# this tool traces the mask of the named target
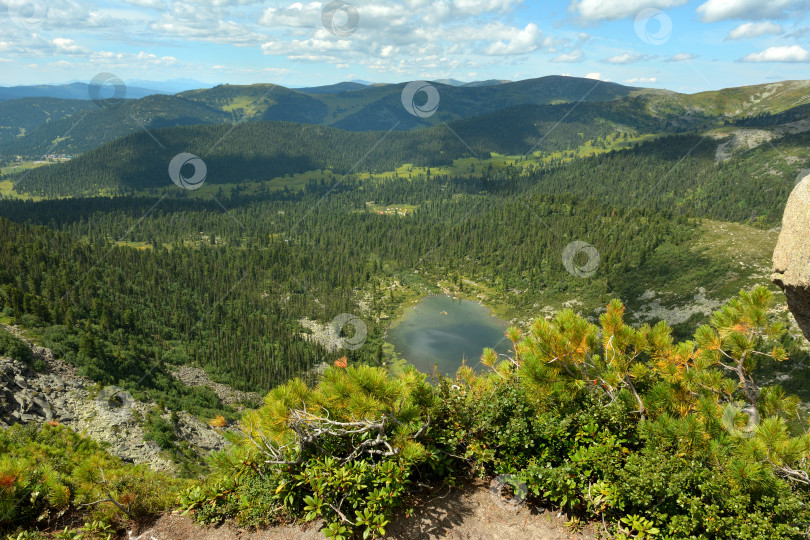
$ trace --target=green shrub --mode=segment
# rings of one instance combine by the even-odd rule
[[[111,523],[126,518],[153,514],[166,510],[175,502],[177,491],[186,483],[169,476],[153,472],[145,466],[136,466],[122,463],[120,459],[107,453],[100,444],[78,435],[67,427],[48,424],[39,427],[30,424],[24,427],[16,425],[0,433],[0,528],[10,529],[18,524],[48,524],[50,520],[70,512],[74,514]],[[93,503],[113,497],[128,512],[129,517],[111,502]]]
[[[187,490],[181,497],[181,506],[204,522],[214,522],[233,516],[243,525],[258,526],[293,519],[308,521],[324,519],[324,535],[340,540],[361,534],[364,538],[382,536],[395,508],[401,506],[415,468],[429,460],[429,454],[419,440],[426,432],[436,396],[424,376],[411,369],[397,379],[390,379],[384,369],[359,366],[344,370],[328,369],[317,387],[309,388],[298,379],[271,391],[262,408],[245,415],[241,435],[232,437],[234,445],[228,450],[215,456],[212,462],[217,474],[200,485]]]
[[[758,356],[782,363],[787,357],[779,341],[784,329],[770,319],[770,293],[760,287],[730,302],[698,330],[695,341],[676,343],[667,324],[634,328],[624,323],[622,303],[611,302],[598,327],[568,309],[549,320],[537,320],[524,338],[515,328],[506,331],[514,350],[507,361],[485,349],[481,362],[493,369],[482,376],[463,366],[454,379],[441,379],[434,388],[413,370],[391,379],[384,370],[366,367],[327,370],[315,389],[296,379],[268,393],[263,407],[244,416],[230,449],[211,458],[216,475],[184,492],[181,504],[199,520],[210,523],[233,517],[245,525],[261,527],[277,522],[324,520],[323,534],[334,539],[380,536],[398,507],[405,505],[413,478],[450,483],[469,470],[481,476],[506,475],[509,483],[530,501],[568,512],[572,528],[592,519],[605,537],[627,540],[632,538],[753,540],[806,538],[809,530],[810,435],[797,401],[778,387],[756,387]],[[757,411],[753,428],[739,401]]]
[[[144,439],[154,441],[162,450],[174,450],[177,439],[177,435],[173,424],[165,419],[155,409],[151,409],[148,414],[144,426]]]
[[[18,338],[2,328],[0,328],[0,356],[7,356],[11,358],[25,363],[31,365],[33,362],[33,356],[30,347]]]

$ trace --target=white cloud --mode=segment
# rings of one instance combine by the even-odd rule
[[[577,13],[583,19],[591,21],[604,20],[616,20],[637,15],[641,11],[646,8],[653,8],[666,9],[686,4],[689,0],[572,0],[569,10]]]
[[[55,38],[51,41],[56,48],[58,53],[65,54],[85,54],[89,52],[86,48],[80,46],[75,43],[74,40],[65,38]]]
[[[751,22],[744,23],[730,31],[726,39],[732,40],[739,39],[747,39],[769,34],[781,34],[783,30],[782,26],[777,24],[766,21],[766,22],[755,23]]]
[[[140,51],[136,54],[107,51],[99,51],[91,55],[89,59],[90,63],[99,65],[125,67],[137,66],[138,67],[144,67],[167,66],[175,65],[179,62],[175,57],[167,56],[160,57],[154,54]]]
[[[536,50],[542,46],[544,41],[542,33],[535,23],[528,23],[524,29],[513,34],[507,42],[500,40],[489,45],[485,50],[485,54],[495,56],[499,56],[525,54]]]
[[[585,75],[585,78],[598,80],[602,80],[602,74],[598,72],[593,72]]]
[[[265,9],[258,23],[268,26],[297,27],[314,27],[320,20],[322,5],[320,2],[313,2],[306,5],[297,2],[285,8],[280,8],[270,7]]]
[[[667,59],[667,61],[674,62],[679,62],[688,61],[696,58],[695,55],[688,53],[678,53]]]
[[[581,50],[575,50],[568,53],[564,53],[557,56],[551,59],[551,62],[560,63],[572,63],[579,62],[583,60],[583,54]]]
[[[527,61],[527,54],[538,51],[558,56],[558,61],[579,61],[584,57],[578,47],[590,37],[574,29],[565,38],[547,35],[534,23],[523,21],[518,26],[508,16],[525,0],[371,0],[353,2],[360,16],[358,31],[347,37],[336,37],[322,26],[321,13],[326,0],[279,0],[271,2],[260,0],[123,0],[115,5],[95,4],[96,0],[34,0],[47,2],[48,14],[41,26],[41,36],[6,23],[0,38],[0,55],[17,60],[24,57],[41,58],[54,62],[66,57],[86,56],[85,63],[110,61],[115,66],[123,66],[126,60],[85,49],[92,44],[94,48],[136,51],[159,45],[161,53],[174,46],[191,47],[200,42],[212,43],[231,47],[257,47],[263,54],[283,56],[287,59],[329,63],[336,70],[338,65],[422,78],[435,71],[440,79],[457,68],[462,73],[474,68],[484,74],[490,66],[502,66],[506,63]],[[10,0],[0,0],[0,13],[5,13]],[[200,66],[209,70],[219,70],[223,67]],[[139,61],[147,66],[155,59]],[[142,66],[132,65],[134,71]]]
[[[403,5],[392,6],[366,6],[361,13],[361,27],[351,36],[338,39],[320,26],[320,19],[314,34],[293,28],[291,36],[265,40],[261,47],[263,54],[285,56],[290,59],[337,64],[359,64],[375,71],[403,74],[418,72],[422,78],[435,69],[439,78],[445,77],[448,71],[457,67],[472,68],[470,55],[495,56],[518,56],[542,49],[549,51],[556,41],[541,31],[535,23],[529,23],[523,28],[508,25],[496,20],[483,23],[476,20],[467,25],[463,20],[439,25],[433,20],[423,21],[423,15],[419,10],[405,11]],[[279,23],[278,13],[274,12],[275,19],[264,21]],[[428,8],[433,9],[437,4],[430,4]],[[293,20],[286,20],[286,24],[293,24]],[[392,18],[383,17],[384,12]]]
[[[149,8],[157,10],[167,10],[168,5],[166,0],[124,0],[125,3],[136,6],[141,7]]]
[[[702,22],[714,22],[731,19],[746,19],[751,20],[774,19],[781,19],[789,17],[791,13],[810,7],[810,0],[709,0],[697,8],[697,12],[701,14]]]
[[[746,56],[741,60],[744,62],[787,62],[791,63],[810,62],[810,52],[798,45],[782,46],[771,47],[760,53],[752,53]]]
[[[646,55],[635,54],[631,53],[624,53],[606,59],[605,62],[612,64],[628,64],[637,62],[645,60],[650,57]]]
[[[486,12],[494,12],[502,14],[509,12],[517,5],[523,2],[520,0],[453,0],[452,5],[458,13],[469,16],[476,16]]]
[[[181,2],[175,2],[172,6],[172,12],[163,14],[159,19],[149,25],[152,30],[166,36],[176,37],[186,39],[230,44],[236,46],[257,46],[267,37],[254,31],[250,27],[233,21],[225,20],[217,10],[193,4]]]
[[[656,83],[658,78],[654,77],[636,77],[634,78],[626,79],[625,82],[628,83]]]
[[[70,56],[80,56],[90,54],[89,50],[79,45],[71,39],[59,37],[53,39],[49,39],[37,33],[29,34],[23,32],[15,34],[12,39],[8,41],[0,41],[0,52],[9,53],[16,56],[27,57]]]

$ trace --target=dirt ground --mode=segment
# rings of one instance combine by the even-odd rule
[[[578,533],[572,533],[563,525],[567,519],[554,512],[530,508],[526,505],[515,508],[498,500],[489,490],[489,483],[477,482],[467,486],[446,490],[418,507],[410,517],[399,516],[394,518],[387,528],[386,540],[570,540],[592,540],[596,538],[592,527],[588,526]],[[195,525],[189,518],[169,513],[141,531],[130,531],[127,538],[133,540],[322,540],[326,538],[318,531],[321,527],[317,522],[304,527],[296,526],[279,527],[258,531],[247,531],[227,523],[217,528],[205,528]]]

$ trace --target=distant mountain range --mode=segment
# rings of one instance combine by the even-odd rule
[[[603,102],[651,92],[644,89],[580,78],[552,76],[492,85],[458,86],[433,83],[441,100],[435,114],[418,116],[409,113],[402,104],[402,93],[406,83],[379,85],[364,85],[352,82],[295,90],[277,85],[263,84],[245,86],[221,85],[211,88],[190,90],[174,95],[151,95],[138,99],[127,99],[117,107],[107,108],[90,102],[66,104],[50,98],[31,98],[0,102],[0,156],[19,155],[35,156],[53,152],[79,154],[122,136],[144,129],[200,124],[208,125],[249,121],[284,121],[332,126],[351,131],[416,129],[481,115],[520,105],[543,105],[577,102]]]
[[[513,140],[515,136],[549,138],[538,129],[569,131],[577,123],[582,137],[612,129],[622,131],[631,130],[641,133],[672,133],[686,130],[713,128],[763,115],[786,114],[803,118],[801,106],[810,102],[810,81],[789,81],[686,95],[664,90],[639,88],[589,79],[561,76],[549,76],[513,82],[485,81],[456,86],[433,81],[439,100],[435,114],[411,115],[403,104],[403,90],[408,83],[367,85],[353,81],[324,86],[295,89],[270,84],[226,85],[184,91],[174,95],[153,94],[139,99],[126,99],[118,107],[106,108],[86,99],[30,98],[0,101],[0,159],[16,155],[39,156],[46,153],[81,154],[134,132],[179,126],[231,124],[247,122],[280,121],[330,126],[349,131],[402,131],[443,125],[465,119],[488,123],[487,131],[502,133],[499,140]],[[539,106],[539,109],[519,109],[523,106]],[[499,142],[492,150],[506,146]],[[417,105],[422,94],[414,96]]]
[[[0,101],[35,97],[39,98],[46,97],[60,99],[90,100],[89,83],[74,81],[69,83],[13,86],[0,87]],[[137,99],[156,94],[175,94],[191,90],[214,88],[216,84],[206,83],[192,79],[181,78],[164,81],[157,81],[138,79],[128,79],[124,81],[126,85],[126,98]],[[372,85],[385,86],[366,81],[355,80],[320,86],[295,88],[296,91],[313,94],[329,94],[361,89]],[[453,79],[441,79],[433,82],[446,85],[460,87],[491,86],[511,81],[495,80],[465,82]]]
[[[81,100],[91,100],[89,83],[76,82],[62,85],[40,85],[28,86],[0,87],[0,101],[12,100],[32,97],[41,98],[74,99]],[[137,99],[159,93],[170,93],[154,89],[140,87],[127,85],[126,90],[126,98]]]
[[[40,98],[45,97],[63,99],[92,100],[89,90],[90,84],[84,82],[74,81],[69,83],[59,84],[26,85],[22,86],[0,87],[0,101],[35,97]],[[176,79],[165,81],[154,81],[135,79],[124,80],[126,87],[126,98],[137,99],[156,94],[173,94],[191,89],[208,88],[216,85],[205,83],[191,79]]]

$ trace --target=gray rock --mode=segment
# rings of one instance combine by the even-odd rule
[[[55,357],[48,349],[34,346],[27,342],[45,365],[43,372],[37,373],[21,362],[0,356],[0,429],[19,423],[41,423],[55,419],[72,429],[99,441],[108,443],[113,453],[130,462],[147,464],[155,470],[172,471],[176,467],[154,442],[144,442],[144,429],[135,418],[143,418],[155,405],[128,399],[120,406],[111,407],[109,403],[99,399],[95,383],[79,375],[76,369]],[[202,421],[184,412],[180,412],[177,433],[198,455],[203,456],[214,450],[221,450],[226,443],[222,435]],[[8,330],[19,334],[19,328],[2,325]],[[163,417],[170,421],[172,413],[166,412]]]
[[[806,338],[810,341],[810,174],[800,181],[790,195],[784,212],[782,227],[773,256],[773,266],[774,272],[771,277],[772,281],[784,290],[789,308]]]

